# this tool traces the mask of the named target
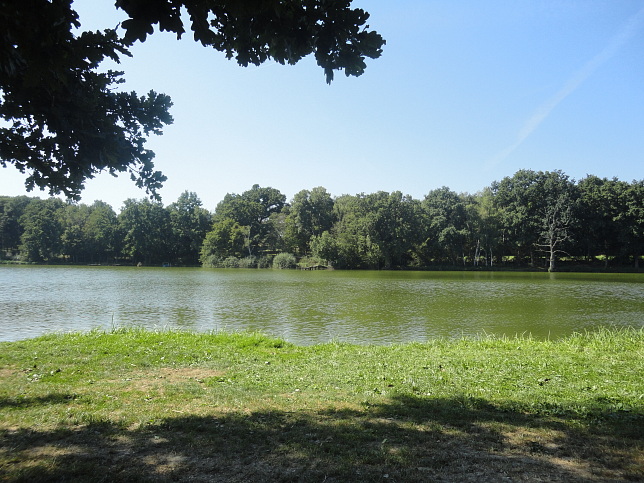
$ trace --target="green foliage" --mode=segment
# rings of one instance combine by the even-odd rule
[[[257,268],[258,264],[258,260],[257,257],[253,256],[250,256],[239,259],[238,263],[238,267],[241,268]]]
[[[0,250],[3,252],[11,251],[9,252],[17,251],[20,244],[20,239],[25,227],[20,223],[20,219],[26,207],[33,200],[25,196],[14,197],[0,196]]]
[[[502,231],[507,244],[505,248],[510,251],[521,261],[531,249],[538,239],[540,230],[540,224],[537,218],[537,207],[534,202],[538,199],[538,174],[529,170],[519,170],[514,176],[505,178],[499,182],[492,183],[492,190],[496,206],[499,211]]]
[[[382,268],[404,267],[408,265],[413,251],[422,237],[419,229],[421,216],[420,209],[420,204],[409,195],[404,195],[399,191],[387,193],[381,191],[367,197],[366,202],[375,212],[373,221],[375,240],[382,254]]]
[[[375,214],[366,203],[364,194],[355,196],[344,195],[337,198],[334,207],[337,222],[334,226],[332,232],[337,253],[335,264],[338,268],[377,268],[380,261],[380,250],[377,244],[373,243],[375,234],[373,222]],[[327,236],[323,246],[329,250],[328,256],[332,254],[333,244],[325,243],[329,241]],[[313,253],[319,256],[323,256],[323,252],[318,251]]]
[[[257,260],[257,268],[269,268],[272,266],[273,260],[274,257],[270,255],[266,255],[259,257]]]
[[[241,258],[233,256],[223,257],[215,255],[210,255],[202,259],[202,266],[209,268],[243,268],[248,269],[267,268],[271,268],[273,258],[268,256],[262,257],[249,256]]]
[[[323,233],[312,242],[313,253],[317,256],[332,261],[339,267],[389,268],[405,266],[410,262],[413,250],[419,239],[420,228],[419,203],[409,196],[403,196],[401,192],[386,193],[381,191],[370,195],[343,195],[335,200],[334,211],[337,221],[327,235]],[[334,238],[332,242],[330,236]]]
[[[590,176],[576,183],[561,171],[537,172],[523,169],[476,194],[458,194],[445,187],[430,191],[421,202],[398,191],[331,197],[322,186],[298,192],[289,205],[278,189],[255,186],[239,195],[227,194],[212,214],[202,207],[196,193],[185,192],[167,208],[147,200],[126,200],[118,218],[110,206],[98,201],[90,206],[19,197],[0,197],[0,235],[4,257],[15,258],[19,252],[25,261],[51,262],[102,263],[116,260],[157,264],[166,261],[176,265],[232,266],[260,268],[271,268],[275,253],[293,253],[297,258],[313,257],[336,268],[363,269],[486,267],[589,270],[600,261],[622,267],[630,263],[637,271],[644,248],[644,181],[625,182]]]
[[[69,204],[62,208],[59,212],[63,229],[61,237],[62,246],[61,251],[64,256],[70,256],[75,263],[80,259],[85,259],[87,254],[87,247],[85,244],[85,228],[90,213],[88,205],[77,205]]]
[[[172,123],[170,97],[151,90],[145,96],[119,91],[123,73],[104,69],[101,64],[107,59],[117,62],[124,56],[131,56],[130,49],[136,41],[144,41],[157,24],[161,30],[175,32],[179,38],[185,31],[183,20],[189,18],[195,40],[235,58],[240,65],[260,64],[269,59],[292,64],[313,53],[330,83],[336,70],[344,70],[347,75],[361,76],[366,66],[364,59],[380,57],[385,42],[377,32],[367,30],[368,13],[360,9],[350,9],[350,1],[332,2],[317,0],[303,3],[295,0],[255,2],[180,0],[169,2],[151,2],[147,0],[117,1],[116,6],[130,16],[122,24],[124,35],[112,27],[102,31],[75,33],[82,26],[71,1],[24,0],[3,3],[0,12],[0,51],[2,55],[0,66],[0,119],[7,121],[0,126],[0,165],[13,164],[21,173],[27,173],[26,188],[39,187],[78,200],[85,181],[103,170],[111,173],[128,172],[135,183],[153,198],[159,199],[158,191],[167,177],[153,168],[154,153],[144,147],[149,134],[161,134],[163,126]]]
[[[212,217],[208,210],[202,208],[202,203],[198,196],[192,192],[184,191],[177,200],[168,207],[172,232],[172,260],[183,265],[198,265],[200,253],[204,239],[212,224]]]
[[[294,64],[309,54],[314,54],[318,65],[323,68],[328,82],[332,81],[335,70],[344,70],[346,75],[360,76],[366,68],[365,57],[376,58],[380,56],[385,42],[375,31],[369,31],[366,22],[369,16],[363,9],[350,9],[350,0],[330,2],[315,0],[311,2],[272,0],[255,3],[241,3],[230,0],[209,4],[194,0],[181,0],[173,2],[172,7],[166,6],[154,9],[144,0],[130,0],[117,3],[131,17],[123,23],[127,40],[143,40],[154,31],[154,25],[158,24],[160,29],[175,32],[179,38],[185,32],[184,19],[181,14],[183,6],[190,17],[193,34],[196,41],[225,53],[228,59],[235,58],[239,65],[246,66],[250,64],[259,65],[271,58],[281,64]]]
[[[269,222],[270,216],[281,212],[286,202],[286,197],[277,190],[269,187],[263,188],[256,184],[249,190],[244,192],[240,195],[228,193],[217,206],[215,212],[215,223],[229,219],[246,228],[245,245],[249,255],[259,254],[269,249],[272,232]]]
[[[296,245],[301,253],[308,253],[310,248],[310,242],[313,237],[320,236],[322,233],[331,229],[335,220],[335,216],[333,211],[334,201],[324,187],[315,187],[311,191],[305,190],[296,193],[290,205],[289,214],[289,219],[293,225],[293,237]]]
[[[635,267],[639,267],[638,263],[641,256],[644,252],[644,180],[634,181],[627,187],[625,195],[626,208],[615,218],[622,228],[623,251],[633,259]]]
[[[0,129],[0,165],[12,164],[23,173],[28,173],[26,188],[48,188],[52,194],[61,192],[72,199],[78,199],[85,180],[102,171],[114,173],[127,171],[138,186],[154,196],[166,177],[153,169],[153,153],[144,147],[146,138],[150,133],[160,134],[163,127],[173,121],[168,111],[172,103],[168,96],[151,91],[145,96],[118,91],[117,86],[122,83],[120,72],[99,70],[100,64],[107,58],[118,62],[121,56],[129,56],[128,43],[120,38],[115,30],[109,29],[102,32],[85,32],[75,35],[72,31],[80,26],[77,14],[71,7],[71,1],[27,0],[4,5],[0,14],[3,27],[0,36],[0,51],[4,52],[0,68],[0,89],[4,97],[0,105],[0,119],[7,121]]]
[[[560,170],[547,174],[542,187],[543,206],[539,213],[541,220],[540,242],[537,246],[545,250],[549,255],[549,271],[555,271],[555,266],[557,254],[568,253],[564,250],[572,239],[572,232],[573,226],[577,221],[577,195],[574,184]]]
[[[223,268],[240,268],[239,260],[237,257],[231,256],[222,260],[221,263],[220,267]]]
[[[420,254],[425,260],[440,259],[448,259],[455,265],[464,264],[467,237],[466,220],[466,209],[464,201],[458,194],[445,187],[430,191],[422,201],[423,214],[426,218],[427,230]]]
[[[129,257],[133,263],[160,264],[167,260],[170,254],[170,244],[171,236],[170,215],[160,202],[153,202],[147,199],[137,200],[129,199],[124,202],[122,210],[118,216],[119,228],[123,235],[123,254]]]
[[[107,262],[114,258],[120,250],[120,242],[118,222],[116,214],[110,205],[100,201],[96,201],[91,205],[89,215],[84,226],[84,242],[87,248],[90,263],[100,263]]]
[[[608,257],[617,256],[619,231],[615,229],[614,221],[622,208],[619,201],[620,184],[615,180],[602,179],[596,176],[589,175],[578,183],[580,194],[580,235],[578,239],[583,240],[583,251],[589,258],[600,254],[606,255],[606,263],[608,263]]]
[[[60,253],[62,246],[63,227],[58,215],[63,206],[63,202],[55,198],[44,200],[37,199],[28,204],[20,220],[24,230],[21,236],[20,253],[24,260],[39,262],[49,262],[56,258]]]
[[[273,259],[273,268],[278,269],[291,269],[296,267],[296,258],[293,254],[287,253],[278,253]]]
[[[304,269],[312,267],[328,267],[328,260],[315,256],[305,256],[298,261],[297,266]]]
[[[211,255],[204,257],[200,258],[203,267],[210,268],[219,268],[221,265],[222,259],[219,257],[215,255]]]
[[[212,230],[207,233],[202,243],[200,260],[204,263],[208,259],[213,256],[217,258],[238,257],[242,255],[246,242],[247,228],[239,225],[240,224],[228,217],[214,223]]]
[[[327,230],[319,236],[313,236],[310,243],[313,256],[327,261],[333,264],[337,264],[340,254],[336,240]]]

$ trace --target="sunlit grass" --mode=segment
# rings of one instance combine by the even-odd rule
[[[602,330],[553,341],[536,340],[530,337],[443,340],[387,346],[362,346],[334,342],[305,348],[257,334],[214,333],[210,334],[120,328],[115,331],[49,335],[30,340],[0,344],[0,424],[2,447],[0,454],[0,478],[27,479],[44,474],[78,478],[80,470],[63,469],[62,462],[82,454],[90,468],[106,468],[123,480],[146,471],[142,465],[110,467],[112,459],[94,455],[93,436],[100,450],[131,451],[141,461],[157,456],[154,436],[164,439],[163,447],[185,456],[188,447],[203,464],[209,457],[205,448],[217,445],[221,464],[235,458],[232,449],[249,458],[259,449],[270,456],[247,477],[254,479],[277,475],[283,480],[294,467],[299,476],[323,477],[322,462],[339,478],[369,481],[388,473],[406,481],[421,481],[430,474],[437,478],[459,474],[447,451],[460,445],[482,457],[527,455],[534,459],[535,477],[552,470],[555,459],[570,458],[575,469],[560,470],[561,479],[642,477],[644,423],[644,332],[638,329]],[[171,479],[189,468],[178,460],[174,464],[154,463],[156,474]],[[366,468],[359,478],[354,472],[356,463]],[[273,442],[274,447],[258,440],[256,436]],[[427,443],[433,447],[431,458],[426,452]],[[135,440],[142,450],[132,449]]]

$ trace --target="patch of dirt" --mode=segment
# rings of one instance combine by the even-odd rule
[[[4,367],[0,368],[0,379],[9,378],[15,375],[17,371],[16,367],[9,366],[8,367]]]
[[[181,382],[187,380],[193,380],[200,383],[209,378],[224,376],[225,371],[221,371],[196,367],[181,367],[177,368],[167,367],[163,367],[157,369],[132,373],[134,377],[142,379],[164,379],[170,382]]]
[[[112,383],[121,383],[126,382],[135,385],[137,389],[143,391],[157,389],[162,389],[164,384],[175,384],[189,382],[194,382],[202,384],[208,379],[217,377],[221,377],[226,373],[223,371],[194,367],[162,367],[141,371],[136,371],[126,374],[125,373],[121,379],[109,381]]]

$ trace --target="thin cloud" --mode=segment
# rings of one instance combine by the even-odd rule
[[[562,88],[549,100],[537,108],[518,133],[516,141],[498,153],[487,164],[487,168],[495,167],[502,162],[524,142],[546,119],[557,106],[572,93],[602,65],[616,54],[622,46],[629,42],[644,22],[644,7],[630,18],[614,37],[610,41],[605,48],[588,62],[566,82]]]

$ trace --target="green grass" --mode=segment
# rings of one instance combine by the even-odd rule
[[[121,329],[115,331],[46,336],[20,342],[0,343],[0,480],[15,481],[402,481],[476,481],[507,476],[510,480],[585,481],[632,481],[644,479],[644,332],[640,330],[603,330],[555,341],[541,341],[527,337],[445,340],[389,346],[363,346],[338,343],[301,347],[257,334],[203,334]]]

